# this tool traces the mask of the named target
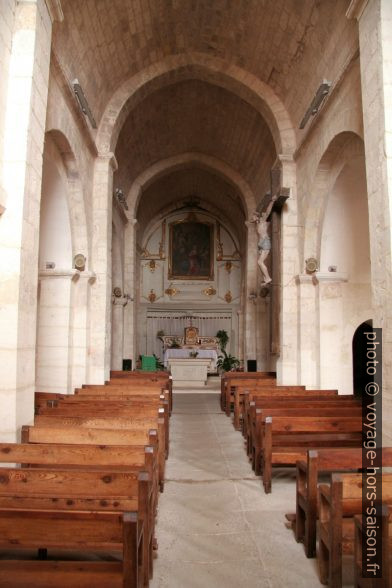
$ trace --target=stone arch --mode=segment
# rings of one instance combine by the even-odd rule
[[[252,74],[235,65],[218,58],[199,53],[198,52],[169,56],[160,62],[146,68],[123,83],[114,94],[107,106],[99,126],[96,141],[98,152],[103,153],[114,151],[118,136],[123,124],[132,108],[147,95],[166,85],[172,84],[183,80],[196,78],[222,87],[232,92],[253,106],[261,115],[265,119],[273,137],[277,153],[291,154],[295,151],[296,139],[292,124],[288,113],[283,103],[268,85]]]
[[[333,138],[322,156],[318,164],[317,169],[307,202],[307,208],[305,220],[304,243],[304,259],[311,257],[316,257],[319,261],[321,248],[321,239],[323,220],[328,199],[328,196],[342,171],[349,161],[358,156],[364,155],[364,146],[362,138],[354,132],[348,131],[343,131]]]
[[[72,148],[66,136],[59,129],[52,129],[46,132],[46,137],[50,137],[53,142],[60,153],[66,174],[67,186],[67,197],[71,228],[72,242],[72,250],[74,256],[77,253],[81,253],[86,256],[88,265],[88,239],[86,214],[82,186],[79,174],[78,165]]]
[[[160,161],[147,168],[133,183],[129,191],[127,198],[129,209],[129,214],[135,218],[137,210],[143,190],[160,177],[179,169],[195,166],[211,170],[223,178],[237,188],[242,198],[246,218],[250,218],[250,216],[256,207],[256,199],[254,194],[248,183],[243,179],[239,173],[234,170],[226,163],[214,157],[205,154],[189,152],[174,156]]]

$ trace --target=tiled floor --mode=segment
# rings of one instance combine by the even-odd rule
[[[218,393],[213,393],[210,384],[208,392],[175,393],[170,436],[170,456],[167,463],[165,492],[160,496],[157,531],[158,555],[154,563],[153,588],[257,588],[320,588],[315,560],[307,560],[301,544],[296,543],[292,531],[286,528],[284,513],[295,511],[295,487],[293,470],[274,473],[272,494],[265,495],[259,478],[255,477],[247,460],[241,434],[235,431],[229,420],[220,410]]]

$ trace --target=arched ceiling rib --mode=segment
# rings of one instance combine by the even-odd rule
[[[61,0],[65,19],[62,23],[55,23],[53,39],[55,51],[69,80],[78,78],[83,87],[93,113],[98,123],[106,106],[118,87],[131,77],[169,56],[197,52],[220,58],[245,70],[269,85],[286,106],[295,126],[302,117],[322,78],[336,79],[357,44],[356,23],[345,18],[348,0],[216,0],[94,0]],[[346,43],[338,43],[342,37]]]
[[[228,221],[230,225],[236,228],[235,232],[240,241],[243,241],[245,230],[245,218],[241,196],[233,186],[210,171],[199,168],[193,167],[179,170],[159,178],[144,190],[136,215],[138,220],[138,234],[143,235],[144,230],[148,223],[162,212],[167,213],[170,207],[174,210],[182,207],[191,200],[202,208],[212,209]]]
[[[188,152],[197,152],[212,156],[225,162],[240,174],[248,183],[255,193],[261,197],[267,186],[268,173],[276,157],[272,136],[264,120],[250,105],[224,89],[198,80],[189,80],[165,87],[149,96],[131,112],[121,131],[117,145],[116,156],[119,166],[115,179],[115,184],[127,193],[134,179],[153,163],[171,156]]]

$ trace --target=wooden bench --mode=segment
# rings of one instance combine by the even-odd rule
[[[263,437],[261,445],[262,473],[263,484],[266,494],[271,492],[273,466],[295,466],[297,461],[305,459],[307,450],[322,447],[356,447],[361,443],[362,435],[362,418],[340,417],[296,417],[295,421],[290,417],[277,417],[266,417],[263,428]]]
[[[233,408],[234,411],[235,393],[235,389],[244,391],[250,389],[262,389],[269,388],[271,389],[276,387],[276,380],[269,378],[264,378],[259,380],[254,379],[250,380],[246,379],[242,380],[236,380],[235,382],[228,380],[225,391],[225,412],[226,416],[230,416]],[[306,389],[302,385],[299,389]]]
[[[113,415],[120,417],[128,418],[130,422],[138,417],[146,419],[146,426],[149,428],[157,428],[159,433],[159,441],[163,440],[163,445],[159,446],[164,448],[166,458],[168,456],[169,448],[169,419],[167,402],[161,401],[157,401],[150,399],[121,398],[119,400],[115,397],[107,399],[86,397],[69,396],[69,397],[52,401],[49,407],[36,408],[36,415],[79,417],[88,416],[95,417]],[[157,421],[152,426],[148,421],[152,418]]]
[[[110,471],[147,472],[149,480],[148,499],[148,515],[145,522],[145,554],[146,568],[149,572],[149,577],[152,577],[152,553],[155,543],[154,534],[159,484],[157,458],[156,449],[152,446],[115,446],[47,444],[13,443],[0,443],[0,463],[7,464],[15,464],[26,467],[43,467],[53,469],[68,469],[77,468]]]
[[[305,406],[309,408],[317,406],[321,407],[326,405],[331,406],[335,405],[340,406],[355,406],[359,404],[356,400],[355,403],[352,396],[349,400],[344,399],[336,394],[332,394],[325,390],[323,391],[316,391],[314,396],[311,390],[303,393],[282,396],[278,395],[262,395],[250,394],[245,397],[244,410],[245,410],[243,422],[243,435],[246,441],[248,455],[251,456],[252,441],[256,436],[256,430],[259,418],[259,409],[268,408],[277,408],[281,407],[296,408],[301,406]]]
[[[173,380],[171,374],[168,372],[156,372],[148,374],[145,372],[123,372],[111,371],[111,376],[109,383],[115,384],[130,383],[134,385],[137,383],[150,383],[160,382],[163,386],[163,387],[169,391],[170,413],[172,412],[173,402],[172,386]]]
[[[221,378],[221,393],[220,398],[221,408],[224,412],[226,408],[226,388],[236,384],[230,383],[246,379],[255,380],[268,379],[272,382],[276,382],[276,372],[226,372]]]
[[[310,407],[289,407],[285,406],[256,409],[256,413],[255,430],[251,440],[251,453],[250,457],[255,474],[259,476],[261,472],[262,452],[262,446],[264,435],[264,425],[267,417],[287,417],[296,423],[300,417],[314,417],[315,420],[325,417],[334,417],[338,419],[345,417],[353,417],[360,418],[362,415],[362,408],[360,405],[352,406],[341,406],[334,404]]]
[[[158,448],[159,485],[162,493],[164,487],[165,467],[165,463],[164,452],[159,452],[158,433],[156,429],[151,430],[119,429],[98,429],[85,427],[49,426],[35,426],[30,425],[22,427],[21,436],[22,443],[58,444],[77,445],[131,446],[150,445],[154,446]]]
[[[319,541],[317,555],[321,583],[328,583],[331,588],[340,588],[342,584],[342,555],[354,554],[354,514],[362,514],[362,496],[363,478],[362,474],[341,474],[333,473],[331,477],[331,485],[321,484],[319,488],[319,510],[318,537]],[[382,499],[387,505],[392,505],[392,474],[383,473],[382,478]]]
[[[354,588],[390,588],[392,577],[392,522],[390,519],[390,510],[387,505],[383,504],[381,517],[382,537],[382,578],[366,578],[362,577],[363,573],[362,562],[362,553],[363,537],[365,532],[362,515],[355,515],[354,520],[354,536]]]
[[[233,395],[234,393],[234,419],[233,423],[236,430],[241,430],[241,424],[244,418],[244,411],[245,397],[253,393],[256,397],[260,391],[261,396],[272,395],[278,395],[280,391],[283,393],[287,391],[289,392],[306,395],[306,394],[317,395],[317,391],[307,391],[304,386],[271,386],[263,385],[256,388],[245,388],[234,386]],[[337,391],[330,391],[333,392],[337,394]]]
[[[101,570],[104,575],[109,571],[116,579],[116,585],[135,587],[148,584],[144,558],[144,521],[146,517],[148,475],[144,473],[135,474],[126,472],[81,470],[57,470],[42,468],[9,468],[1,467],[0,475],[0,549],[23,550],[29,549],[64,550],[66,555],[70,550],[83,554],[90,553],[106,553],[110,561],[88,561],[67,563],[65,569],[73,569],[73,581],[79,578],[82,585],[102,585]],[[19,560],[0,560],[0,586],[21,586],[27,571],[31,574],[26,586],[58,586],[63,581],[59,576],[64,570],[63,564],[66,557],[57,556],[56,561],[41,561],[34,566],[23,558],[23,551]],[[110,562],[113,552],[122,553],[121,562]],[[79,581],[72,585],[79,586]]]
[[[316,550],[316,537],[318,486],[319,473],[329,473],[342,471],[351,472],[360,470],[362,466],[362,448],[334,448],[311,450],[307,451],[307,461],[297,461],[295,533],[297,542],[304,542],[306,557],[314,557]],[[392,466],[392,448],[383,448],[382,456],[383,466],[388,467]]]

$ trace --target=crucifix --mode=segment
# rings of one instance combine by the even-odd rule
[[[259,236],[258,247],[258,264],[261,270],[263,278],[261,293],[262,297],[270,296],[270,349],[272,354],[279,354],[280,350],[279,331],[280,299],[281,279],[280,263],[281,241],[281,214],[283,206],[290,195],[290,189],[282,187],[281,182],[281,167],[279,165],[272,168],[270,175],[271,180],[270,187],[270,192],[265,195],[258,206],[254,217],[257,224],[257,231]],[[265,262],[271,251],[271,277]],[[271,225],[271,236],[269,236],[268,230]]]

